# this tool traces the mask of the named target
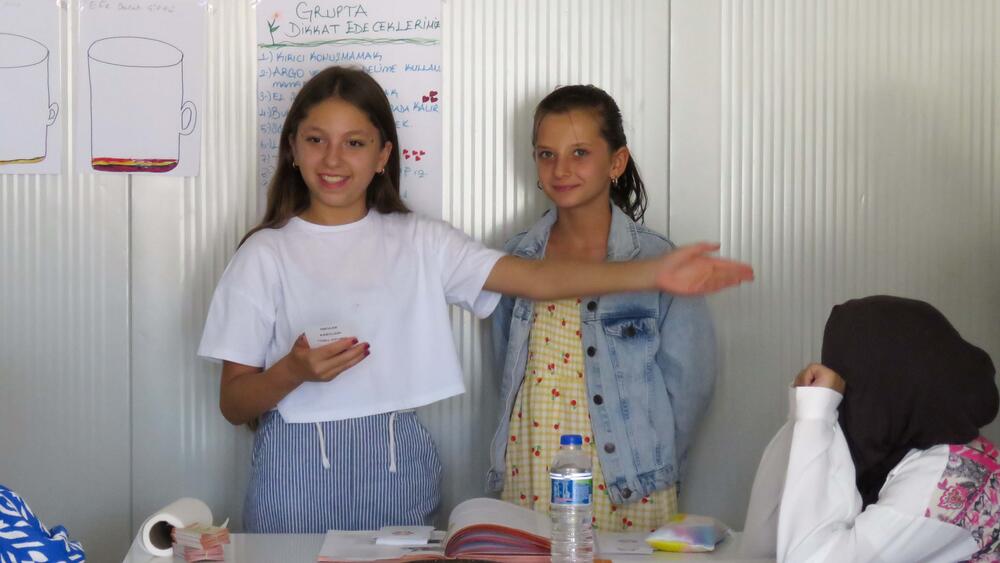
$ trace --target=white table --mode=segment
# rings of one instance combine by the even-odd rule
[[[232,534],[231,543],[226,548],[226,562],[237,563],[314,563],[324,539],[324,534]],[[773,560],[740,558],[738,554],[738,535],[721,543],[715,552],[704,554],[678,554],[658,552],[651,555],[611,555],[602,558],[612,559],[615,563],[648,563],[666,561],[685,561],[693,563],[773,563]],[[180,559],[150,557],[134,546],[122,563],[179,563]]]

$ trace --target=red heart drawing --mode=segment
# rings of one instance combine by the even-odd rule
[[[430,99],[429,97],[425,95],[426,96],[422,96],[422,101],[425,103],[429,101]]]
[[[404,149],[403,151],[403,155],[404,159],[409,159],[410,157],[410,152],[408,149]]]

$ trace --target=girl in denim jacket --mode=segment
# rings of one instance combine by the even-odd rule
[[[650,291],[577,299],[544,300],[504,297],[493,316],[494,349],[502,370],[501,397],[505,400],[493,446],[490,484],[507,501],[547,512],[549,503],[548,468],[563,434],[581,434],[594,464],[594,527],[608,531],[656,529],[677,512],[677,483],[698,422],[712,394],[716,370],[714,332],[705,300]],[[673,248],[669,240],[641,225],[646,199],[643,183],[627,147],[619,107],[607,93],[593,86],[574,85],[553,90],[536,108],[532,143],[538,171],[538,186],[555,204],[531,229],[511,239],[504,249],[515,256],[531,259],[549,258],[597,262],[618,262],[647,258]]]

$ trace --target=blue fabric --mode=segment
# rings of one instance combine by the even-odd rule
[[[79,563],[85,561],[85,555],[80,543],[69,540],[66,529],[60,525],[48,530],[31,511],[23,499],[5,486],[0,485],[0,563],[41,562],[68,562]]]
[[[375,530],[388,525],[429,525],[440,500],[441,463],[431,437],[412,411],[397,412],[390,430],[390,413],[337,421],[319,422],[330,468],[324,469],[319,431],[315,423],[286,423],[277,411],[270,411],[263,416],[255,435],[251,464],[251,474],[244,509],[244,526],[249,533],[323,533],[329,530]],[[393,450],[395,454],[395,471],[390,471]]]
[[[636,500],[678,482],[697,425],[711,398],[717,369],[714,330],[705,300],[654,292],[637,292],[582,299],[580,312],[586,380],[593,433],[608,492],[614,505]],[[523,382],[534,303],[529,299],[504,297],[493,315],[493,346],[501,373],[500,391],[504,404],[491,449],[491,465],[488,487],[497,491],[503,487],[510,418],[517,392]],[[669,240],[635,222],[614,205],[608,241],[608,261],[626,261],[655,257],[673,248]],[[543,259],[551,227],[556,222],[556,210],[549,210],[530,230],[511,239],[504,250],[516,256],[531,259]]]

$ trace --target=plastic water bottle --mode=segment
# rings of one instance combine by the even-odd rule
[[[578,435],[562,435],[560,442],[560,447],[550,468],[551,496],[550,511],[552,525],[551,530],[551,558],[553,563],[593,562],[594,548],[592,525],[592,467],[590,455],[582,449],[582,437]]]

